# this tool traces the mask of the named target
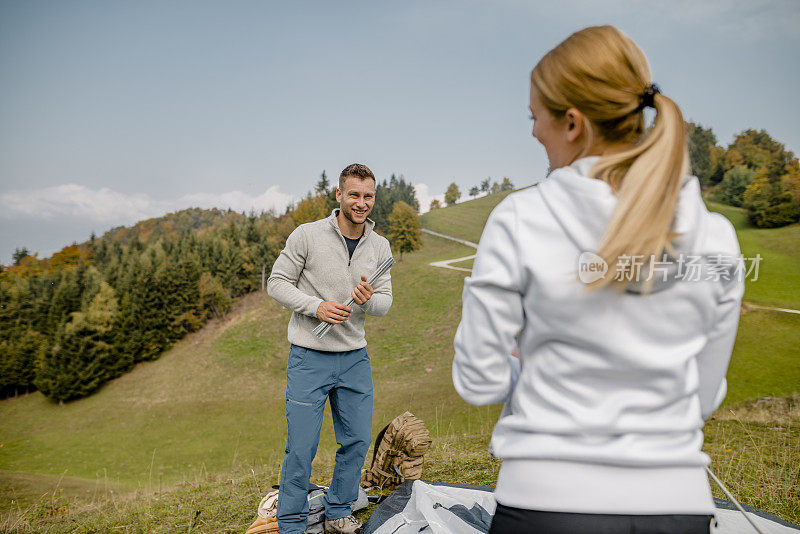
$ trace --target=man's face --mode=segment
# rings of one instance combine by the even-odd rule
[[[340,204],[341,213],[354,224],[361,224],[365,222],[373,207],[375,199],[375,181],[369,178],[365,179],[348,175],[345,180],[343,189],[337,188],[336,196],[337,200]]]

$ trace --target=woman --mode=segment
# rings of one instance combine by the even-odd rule
[[[465,279],[462,319],[455,340],[453,379],[457,392],[469,403],[480,405],[506,402],[489,445],[492,453],[503,460],[495,493],[498,505],[491,532],[708,532],[714,506],[704,468],[710,460],[701,450],[703,422],[723,400],[726,390],[725,376],[736,332],[743,288],[735,230],[723,216],[707,212],[696,177],[688,176],[684,124],[679,108],[653,85],[645,56],[635,43],[613,26],[581,29],[548,53],[532,71],[530,98],[534,137],[545,147],[552,171],[542,184],[508,196],[493,212],[485,227],[471,277]],[[643,108],[655,107],[654,127],[646,133]],[[509,356],[518,344],[519,359]]]

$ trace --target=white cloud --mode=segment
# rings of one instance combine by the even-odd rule
[[[52,220],[58,218],[70,218],[85,219],[97,222],[123,222],[135,221],[153,216],[156,212],[165,208],[167,203],[158,206],[156,202],[145,194],[125,194],[106,188],[94,189],[81,185],[72,183],[35,190],[13,191],[0,195],[0,207],[4,218],[21,218],[45,220]]]
[[[220,194],[200,193],[186,195],[176,200],[157,200],[143,193],[127,194],[107,188],[95,189],[77,184],[64,184],[57,186],[34,190],[16,191],[0,194],[0,217],[7,219],[60,220],[66,219],[90,221],[110,226],[132,224],[143,219],[160,216],[170,212],[192,207],[230,209],[238,211],[266,211],[273,209],[280,212],[292,201],[292,196],[281,192],[279,186],[272,186],[262,194],[253,196],[240,191],[233,191]]]
[[[426,184],[419,183],[414,186],[416,197],[419,202],[420,208],[420,215],[429,211],[431,200],[438,199],[441,204],[444,205],[444,193],[434,195],[430,195],[429,188]]]
[[[256,212],[274,210],[279,213],[294,200],[290,194],[281,193],[279,186],[271,186],[262,195],[252,196],[240,191],[233,191],[217,195],[205,193],[192,194],[181,197],[179,203],[185,207],[192,206],[204,208],[230,208],[239,212],[243,211],[248,212],[252,210]]]

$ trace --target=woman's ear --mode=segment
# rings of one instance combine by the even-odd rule
[[[570,108],[565,112],[566,130],[566,139],[570,142],[574,142],[579,138],[580,138],[584,131],[584,120],[585,120],[580,111],[574,108]]]

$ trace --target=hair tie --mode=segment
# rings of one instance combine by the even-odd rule
[[[655,108],[654,99],[656,94],[658,94],[661,92],[658,86],[654,83],[649,83],[646,87],[642,96],[641,97],[641,102],[639,106],[640,110],[647,107]]]

